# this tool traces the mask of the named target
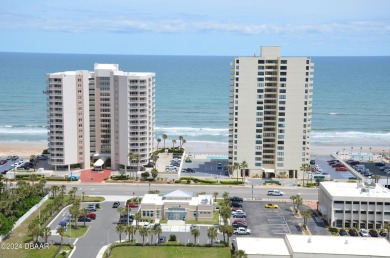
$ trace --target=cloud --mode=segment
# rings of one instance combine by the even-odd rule
[[[129,19],[126,17],[112,19],[92,18],[71,19],[45,18],[31,16],[27,17],[14,16],[8,13],[0,13],[0,28],[7,29],[24,29],[44,31],[56,31],[76,33],[101,31],[115,33],[133,33],[137,32],[166,33],[223,33],[249,35],[264,35],[275,34],[279,35],[290,34],[300,34],[307,35],[339,33],[350,35],[361,35],[362,33],[388,35],[390,31],[390,20],[372,21],[364,21],[335,22],[318,24],[287,24],[265,23],[258,24],[254,23],[249,23],[227,22],[211,20],[187,20],[182,18],[174,19],[161,19],[155,20]]]

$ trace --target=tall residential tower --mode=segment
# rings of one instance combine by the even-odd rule
[[[229,164],[246,162],[248,167],[243,170],[244,176],[251,176],[258,175],[264,177],[273,177],[281,175],[291,178],[296,178],[300,176],[302,164],[309,163],[310,155],[310,141],[313,79],[314,65],[308,57],[281,57],[281,47],[261,47],[261,55],[249,57],[236,57],[231,70],[229,126]]]
[[[47,74],[47,85],[48,107],[49,140],[50,163],[56,168],[75,166],[86,168],[90,167],[91,156],[94,155],[104,161],[110,162],[113,169],[135,168],[136,164],[130,164],[128,154],[132,153],[141,155],[140,165],[147,164],[153,151],[155,114],[155,73],[132,73],[120,71],[118,64],[95,64],[94,72],[84,71],[72,71]]]

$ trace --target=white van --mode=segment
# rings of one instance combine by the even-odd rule
[[[285,193],[278,190],[271,190],[267,192],[267,195],[276,196],[283,196],[284,194]]]

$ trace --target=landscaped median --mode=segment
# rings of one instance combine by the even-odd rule
[[[240,180],[241,181],[233,180],[221,180],[209,179],[194,177],[181,177],[180,179],[175,181],[175,183],[186,184],[202,184],[211,185],[215,184],[230,185],[241,185],[244,183]]]
[[[111,247],[110,257],[116,258],[129,257],[146,257],[150,258],[155,257],[161,258],[182,257],[190,257],[199,258],[197,257],[218,258],[229,257],[231,256],[229,247],[200,247],[196,246],[194,247],[184,246],[184,244],[181,246],[160,246],[125,246],[115,245]]]

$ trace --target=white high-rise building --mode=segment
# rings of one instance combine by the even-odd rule
[[[141,158],[139,165],[147,164],[153,151],[155,115],[155,73],[133,73],[120,71],[118,64],[95,64],[94,72],[84,71],[72,71],[47,74],[48,122],[50,131],[48,139],[49,143],[50,162],[56,169],[73,166],[90,167],[91,155],[100,158],[113,169],[136,168],[135,161],[131,165],[128,157],[129,153],[139,154]]]
[[[298,178],[301,174],[300,168],[304,163],[309,164],[310,154],[310,141],[313,79],[314,65],[309,57],[281,57],[281,47],[261,47],[261,56],[236,57],[232,66],[230,90],[229,135],[229,164],[246,162],[248,166],[242,170],[234,170],[234,174],[240,171],[246,176],[274,177],[280,175],[291,178]]]

